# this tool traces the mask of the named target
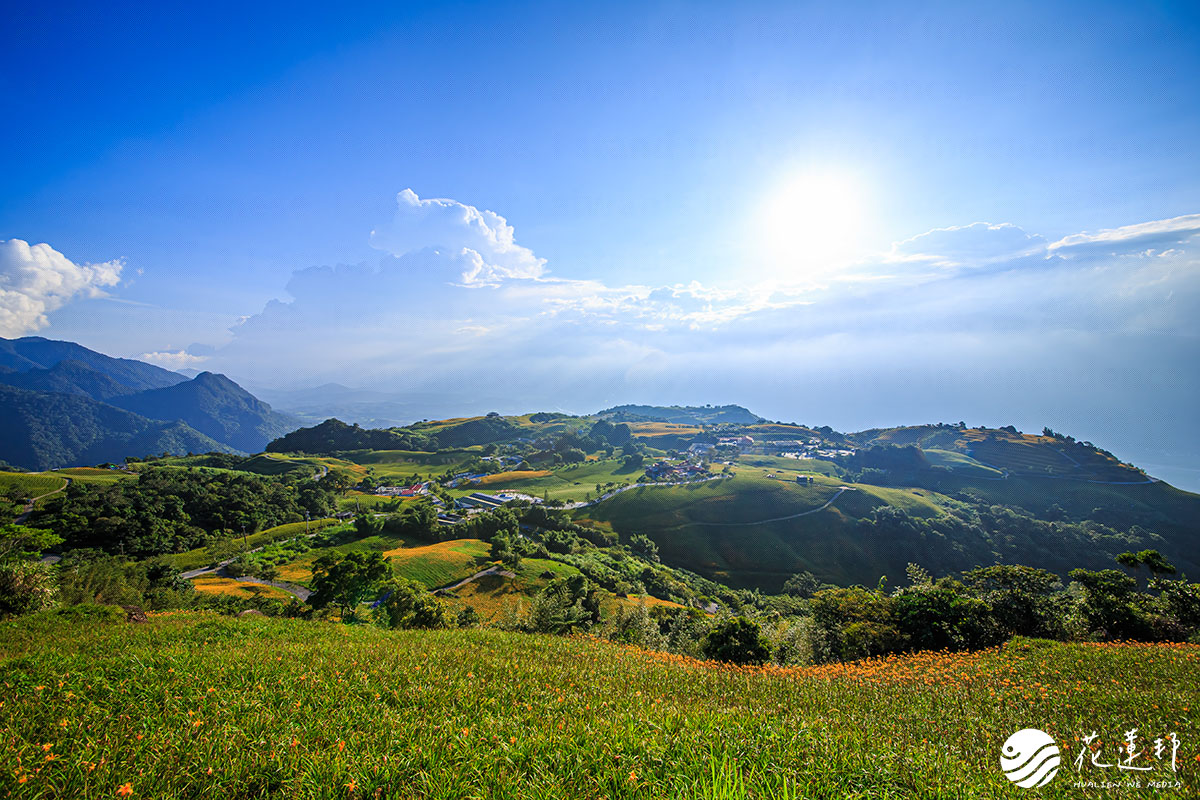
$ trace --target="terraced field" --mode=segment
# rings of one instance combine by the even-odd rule
[[[260,595],[267,598],[286,601],[291,599],[292,595],[285,591],[275,587],[238,581],[231,578],[212,576],[202,576],[192,580],[195,590],[199,593],[209,595],[227,595],[244,598],[252,598]]]
[[[420,582],[428,588],[443,586],[470,576],[486,566],[489,559],[489,544],[477,539],[464,539],[417,546],[402,546],[383,552],[390,560],[395,575]]]
[[[137,475],[126,472],[90,467],[78,467],[55,470],[47,474],[66,477],[78,482],[105,485],[110,485],[122,480],[131,480],[136,479]]]
[[[26,497],[37,497],[60,489],[66,485],[66,481],[60,476],[50,473],[28,473],[0,472],[0,492],[7,492],[10,488],[15,487]]]

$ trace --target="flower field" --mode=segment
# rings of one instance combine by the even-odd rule
[[[45,613],[0,625],[0,795],[24,798],[151,797],[322,797],[459,798],[1023,797],[1144,796],[1133,791],[1075,788],[1075,781],[1163,780],[1153,796],[1195,796],[1198,789],[1200,646],[1078,645],[1019,639],[1001,648],[966,654],[933,653],[798,669],[734,668],[633,649],[590,638],[547,637],[478,630],[390,632],[375,628],[189,612],[156,615],[144,626]],[[1041,727],[1063,746],[1060,774],[1035,794],[1008,783],[998,765],[1000,746],[1012,732]],[[1135,726],[1143,737],[1135,764],[1152,768],[1135,774],[1092,765],[1117,760],[1116,742]],[[1175,764],[1152,757],[1153,738],[1174,732],[1180,743]],[[1098,731],[1081,769],[1074,765],[1085,735]]]

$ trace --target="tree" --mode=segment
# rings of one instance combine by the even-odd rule
[[[0,563],[12,560],[25,560],[38,558],[45,550],[62,543],[63,539],[49,530],[13,524],[0,525]]]
[[[796,597],[809,598],[823,586],[812,572],[806,571],[791,576],[783,585],[782,593]]]
[[[891,611],[897,627],[913,649],[959,649],[985,646],[992,643],[996,636],[987,604],[980,600],[961,594],[961,585],[954,581],[942,581],[936,584],[928,583],[901,590],[893,599]]]
[[[1069,577],[1083,588],[1085,598],[1080,608],[1087,620],[1090,630],[1101,638],[1111,640],[1143,637],[1147,632],[1147,621],[1135,604],[1136,580],[1116,570],[1093,571],[1077,569],[1069,572]]]
[[[1136,553],[1132,552],[1124,552],[1114,557],[1117,563],[1135,572],[1144,564],[1150,572],[1153,578],[1166,574],[1172,574],[1176,572],[1175,566],[1166,560],[1159,551],[1147,549]]]
[[[633,553],[649,561],[657,563],[660,560],[658,547],[656,543],[647,536],[642,534],[634,534],[630,540],[630,547]]]
[[[336,555],[330,554],[323,556],[314,563],[312,585],[314,591],[308,601],[313,607],[319,609],[331,606],[338,608],[344,621],[353,620],[358,605],[389,572],[388,562],[380,552],[369,553],[351,552],[339,560]]]
[[[528,555],[532,548],[528,542],[517,534],[513,534],[503,530],[492,537],[490,549],[490,556],[494,561],[499,561],[509,570],[515,572],[524,556]]]
[[[1019,565],[995,565],[968,571],[963,577],[971,593],[991,607],[991,615],[1003,636],[1009,637],[1017,635],[1056,638],[1062,636],[1066,609],[1061,599],[1054,594],[1060,583],[1058,576],[1045,570]]]
[[[755,622],[743,617],[737,617],[719,625],[709,632],[702,643],[701,651],[708,658],[738,664],[761,664],[766,662],[770,655],[770,649],[761,634],[760,626]]]
[[[55,606],[58,598],[58,589],[52,572],[49,566],[38,561],[26,560],[12,560],[0,564],[0,618],[34,612]]]
[[[364,538],[377,535],[383,531],[385,519],[369,512],[355,516],[354,523],[355,532],[360,538]]]
[[[403,578],[398,578],[383,586],[383,598],[376,607],[376,616],[381,623],[392,629],[432,629],[449,627],[449,617],[445,605],[426,590],[422,584]]]
[[[555,578],[534,597],[528,616],[521,627],[528,632],[559,634],[566,633],[599,621],[599,595],[583,575],[574,575],[568,578]]]

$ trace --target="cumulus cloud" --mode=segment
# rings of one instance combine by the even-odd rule
[[[38,330],[48,324],[47,314],[56,310],[78,297],[95,297],[104,295],[102,287],[113,286],[119,282],[123,264],[117,260],[95,264],[78,265],[46,243],[31,245],[20,239],[0,240],[0,336],[15,337]]]
[[[312,386],[330,381],[433,398],[423,414],[549,408],[584,411],[622,402],[740,402],[765,415],[823,424],[858,425],[970,418],[970,409],[991,409],[996,415],[977,422],[1060,427],[1103,441],[1098,428],[1070,424],[1069,416],[1084,409],[1099,426],[1118,408],[1146,406],[1136,392],[1195,397],[1195,377],[1179,376],[1178,366],[1199,358],[1195,321],[1200,308],[1200,215],[1146,223],[1055,241],[1010,224],[975,223],[932,230],[896,243],[890,251],[821,286],[752,285],[733,278],[666,285],[609,283],[546,273],[544,262],[516,243],[503,218],[451,200],[426,201],[401,192],[395,222],[375,231],[372,243],[389,254],[375,264],[312,267],[296,271],[286,287],[291,299],[272,302],[234,327],[231,342],[212,353],[207,367],[270,385]],[[1178,428],[1180,414],[1155,399],[1157,416]]]
[[[516,244],[513,227],[501,215],[450,199],[422,199],[410,188],[397,194],[397,210],[391,221],[371,232],[371,246],[399,257],[425,250],[432,250],[444,258],[446,263],[459,271],[462,283],[466,285],[493,285],[506,278],[535,278],[543,275],[545,260],[535,256],[530,249]]]

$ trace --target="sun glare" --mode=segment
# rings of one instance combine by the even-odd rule
[[[814,278],[835,270],[854,257],[860,246],[865,214],[863,194],[858,181],[851,176],[829,172],[809,172],[793,176],[767,195],[757,215],[758,229],[756,238],[761,244],[761,255],[765,268],[776,278]]]

